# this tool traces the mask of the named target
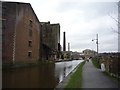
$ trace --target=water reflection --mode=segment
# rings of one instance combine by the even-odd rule
[[[4,71],[2,73],[2,87],[5,88],[55,88],[58,84],[60,82],[77,66],[80,62],[83,62],[80,60],[75,61],[61,62],[57,63],[45,64],[38,67],[24,68],[17,69]]]
[[[20,69],[16,69],[9,71],[3,71],[3,88],[53,88],[57,85],[56,80],[55,76],[54,78],[55,64],[47,64],[47,65],[36,67],[28,68]]]
[[[84,60],[76,60],[72,61],[64,62],[59,62],[55,64],[55,76],[59,78],[59,82],[60,82],[73,70],[77,65],[83,61]]]

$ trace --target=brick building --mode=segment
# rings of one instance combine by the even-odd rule
[[[71,51],[63,51],[61,52],[62,54],[61,59],[66,60],[72,60],[73,59],[72,56],[73,52]]]
[[[57,60],[55,59],[59,58],[60,44],[60,25],[58,24],[50,24],[50,22],[43,22],[39,23],[41,24],[41,29],[42,27],[41,32],[42,32],[41,35],[42,33],[41,38],[41,43],[42,41],[41,46],[41,59],[44,60]]]
[[[2,59],[3,63],[9,63],[26,62],[37,62],[35,61],[39,60],[40,50],[40,26],[39,21],[33,9],[29,3],[10,2],[7,2],[3,1],[2,4]]]
[[[79,60],[80,58],[80,53],[78,52],[72,52],[72,59],[75,60]]]
[[[86,49],[84,50],[83,51],[84,56],[87,60],[87,58],[93,57],[98,54],[96,53],[98,52],[93,51],[95,50]]]

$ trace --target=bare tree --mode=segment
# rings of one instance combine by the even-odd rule
[[[112,31],[118,34],[120,34],[120,2],[117,2],[116,5],[118,8],[118,16],[119,17],[115,18],[109,14],[110,17],[117,23],[118,29],[119,30],[117,30],[112,27],[111,28]]]

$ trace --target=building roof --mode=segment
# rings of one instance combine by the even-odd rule
[[[56,24],[50,24],[54,26],[55,25],[61,25],[58,23],[54,23]]]
[[[39,22],[40,22],[37,16],[32,7],[30,3],[21,2],[9,1],[0,1],[3,3],[13,3],[20,4],[24,4],[29,5],[36,18],[38,21]]]

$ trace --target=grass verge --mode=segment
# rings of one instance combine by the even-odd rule
[[[100,68],[100,66],[98,62],[97,63],[97,58],[93,58],[92,61],[93,65],[97,68]]]
[[[82,67],[84,66],[85,62],[84,60],[81,64],[80,62],[80,64],[75,72],[72,74],[68,83],[65,87],[64,89],[71,88],[80,88],[82,84]]]

